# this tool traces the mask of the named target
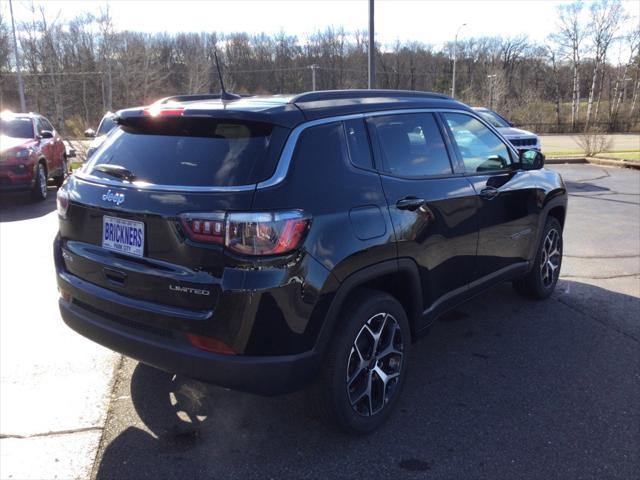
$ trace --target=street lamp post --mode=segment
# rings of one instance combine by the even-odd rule
[[[11,19],[13,35],[14,52],[15,54],[16,66],[18,85],[21,108],[21,112],[26,112],[26,105],[24,93],[24,88],[22,76],[21,71],[20,58],[18,48],[16,32],[13,11],[12,5],[12,1],[9,0],[9,3]]]
[[[466,23],[462,23],[457,29],[454,41],[453,62],[452,82],[451,95],[452,98],[455,98],[456,72],[457,52],[458,35],[462,27],[466,26]]]
[[[491,74],[493,75],[487,75],[487,79],[488,78],[490,83],[489,86],[489,109],[493,110],[493,87],[494,79],[498,76],[495,74]]]
[[[368,60],[368,89],[374,89],[376,84],[375,59],[375,45],[374,22],[374,0],[369,0],[369,31]]]
[[[316,71],[319,67],[319,66],[315,64],[311,64],[309,68],[311,69],[312,73],[312,90],[315,91],[316,91]]]

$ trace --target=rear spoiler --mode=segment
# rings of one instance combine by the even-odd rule
[[[132,126],[142,120],[147,121],[159,121],[163,118],[184,119],[202,118],[206,119],[235,120],[265,123],[291,128],[305,121],[305,117],[297,107],[289,104],[275,105],[271,108],[261,110],[244,108],[234,108],[234,102],[225,103],[218,101],[196,106],[187,104],[161,104],[155,103],[147,107],[138,107],[121,110],[115,113],[114,121],[119,125],[126,126]]]

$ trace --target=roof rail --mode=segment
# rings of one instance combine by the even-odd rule
[[[451,99],[446,95],[437,93],[429,92],[406,90],[378,89],[352,89],[350,90],[335,90],[315,91],[299,94],[290,99],[288,103],[300,103],[318,101],[346,99],[369,98],[376,98],[380,97],[391,98],[411,98],[418,99],[422,98],[427,99]]]

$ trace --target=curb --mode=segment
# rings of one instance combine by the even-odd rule
[[[588,163],[585,157],[554,157],[552,158],[546,158],[544,164],[581,164]]]
[[[545,164],[590,164],[615,167],[620,168],[640,169],[640,162],[619,159],[586,157],[557,157],[555,158],[549,158],[545,160]]]

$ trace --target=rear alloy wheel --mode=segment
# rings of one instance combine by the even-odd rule
[[[341,313],[338,328],[323,369],[318,398],[322,400],[321,412],[325,417],[349,433],[365,433],[375,430],[388,418],[398,400],[406,376],[408,352],[410,345],[410,329],[404,309],[396,299],[387,293],[371,290],[359,290]]]
[[[553,292],[558,281],[561,267],[563,247],[562,232],[562,227],[556,218],[549,217],[546,222],[545,226],[538,249],[533,268],[526,276],[513,282],[514,288],[521,294],[527,297],[535,299],[544,299],[549,297]]]
[[[42,201],[46,199],[47,195],[47,176],[46,169],[43,163],[38,163],[36,171],[36,176],[31,194],[32,198],[37,201]]]
[[[398,384],[403,360],[403,354],[404,347],[401,330],[396,319],[391,314],[382,312],[371,317],[359,332],[352,346],[347,367],[346,387],[351,407],[359,414],[365,416],[372,416],[381,411],[393,395]]]

